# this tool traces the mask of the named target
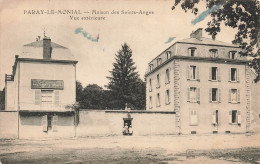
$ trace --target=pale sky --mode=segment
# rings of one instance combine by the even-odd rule
[[[189,37],[190,33],[198,28],[206,28],[210,16],[195,25],[190,22],[196,18],[191,12],[186,13],[178,7],[174,11],[170,10],[175,0],[168,1],[164,0],[158,1],[100,1],[72,0],[68,1],[58,0],[0,0],[0,89],[4,88],[4,74],[11,74],[14,61],[14,56],[21,54],[21,46],[35,41],[35,38],[39,35],[43,36],[43,29],[46,28],[46,35],[51,38],[53,42],[69,48],[79,62],[77,65],[77,78],[84,86],[95,83],[103,87],[108,83],[106,76],[110,76],[109,71],[112,70],[112,64],[115,60],[115,54],[121,47],[123,43],[127,42],[133,52],[133,59],[136,65],[141,78],[143,79],[148,63],[160,53],[171,45],[176,41]],[[45,14],[41,15],[24,14],[24,10],[56,10],[65,10],[63,9],[74,10],[80,10],[83,12],[90,12],[89,14],[73,15],[81,17],[88,16],[105,16],[107,20],[70,20],[70,14],[57,14],[51,15]],[[105,15],[100,14],[92,15],[92,10],[111,12],[113,10],[117,10],[121,12],[121,10],[151,11],[155,14],[149,15],[131,14],[115,15],[111,14]],[[234,38],[235,30],[229,28],[223,27],[221,33],[219,33],[216,39],[222,41],[230,43]],[[99,34],[99,42],[93,42],[82,36],[82,34],[75,34],[76,28],[82,28],[94,37]],[[201,5],[199,14],[206,10],[205,6]],[[165,44],[170,37],[176,37],[172,42]],[[202,36],[210,38],[204,30]]]

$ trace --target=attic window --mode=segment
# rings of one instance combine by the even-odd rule
[[[209,50],[210,56],[210,57],[215,58],[218,56],[218,50],[216,49],[211,49]]]
[[[236,51],[230,51],[229,54],[229,58],[231,59],[235,59],[236,57]]]
[[[168,60],[171,56],[172,54],[172,52],[171,51],[167,51],[166,54]]]
[[[157,58],[157,65],[160,65],[162,63],[162,59],[161,58]]]
[[[189,56],[190,56],[194,57],[195,55],[196,48],[194,47],[192,47],[188,49],[189,51]]]
[[[149,70],[152,71],[153,69],[153,64],[150,64],[149,66]]]

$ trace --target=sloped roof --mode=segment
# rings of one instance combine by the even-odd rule
[[[36,41],[25,45],[23,46],[36,47],[43,47],[43,40],[39,40],[41,41]],[[52,42],[51,43],[51,47],[54,48],[62,48],[67,49],[67,48],[56,43]]]
[[[239,46],[234,44],[227,43],[220,41],[215,40],[203,37],[202,36],[201,40],[199,40],[195,38],[190,38],[177,41],[176,43],[187,43],[196,44],[211,45],[226,46],[231,47],[235,47],[239,48]]]
[[[22,47],[22,51],[19,56],[19,58],[26,58],[39,59],[43,59],[43,40],[38,40],[40,41],[31,42],[33,43],[26,44]],[[56,60],[75,60],[75,56],[71,53],[70,49],[67,48],[56,43],[51,41],[52,52],[51,55],[51,59]]]

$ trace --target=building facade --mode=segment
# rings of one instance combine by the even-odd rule
[[[74,110],[67,108],[67,106],[76,102],[76,64],[77,62],[69,49],[53,42],[52,43],[50,38],[45,37],[41,40],[39,36],[35,42],[23,46],[23,51],[20,55],[16,55],[12,74],[5,77],[6,99],[5,111],[17,111],[18,115],[17,123],[18,125],[18,138],[29,138],[60,137],[58,136],[67,137],[74,136]]]
[[[202,37],[202,29],[200,28],[190,34],[190,38],[178,41],[168,48],[149,63],[148,70],[146,74],[146,110],[163,111],[172,111],[176,112],[175,119],[176,132],[180,134],[193,134],[216,133],[243,133],[250,130],[250,109],[251,89],[250,87],[252,79],[250,77],[251,70],[248,66],[248,62],[245,57],[239,55],[240,48],[236,45],[226,43]]]

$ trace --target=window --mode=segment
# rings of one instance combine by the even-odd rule
[[[157,84],[156,88],[160,88],[160,74],[157,74]]]
[[[158,92],[157,96],[157,100],[156,105],[158,107],[160,107],[160,94]]]
[[[221,100],[221,90],[217,88],[210,88],[209,91],[209,101],[212,102],[220,102]]]
[[[169,90],[166,90],[166,105],[170,104],[170,94]]]
[[[152,71],[153,69],[153,64],[150,64],[149,66],[149,70]]]
[[[236,110],[232,110],[230,111],[229,112],[229,123],[232,124],[236,124],[240,125],[242,120],[241,121],[241,116],[240,111]]]
[[[42,90],[41,93],[42,97],[41,95],[41,100],[42,104],[53,104],[54,101],[53,96],[54,98],[53,94],[53,90]]]
[[[149,90],[151,93],[152,89],[152,79],[150,77],[149,82]]]
[[[200,100],[200,88],[193,87],[189,87],[188,90],[187,97],[187,101],[190,102],[199,102]]]
[[[195,55],[196,48],[193,47],[188,49],[189,51],[189,56],[190,56],[194,57]]]
[[[190,80],[199,80],[199,67],[197,66],[191,65],[187,67],[187,79]]]
[[[170,82],[170,76],[169,69],[166,69],[165,82],[165,84],[169,84]]]
[[[217,101],[217,88],[212,88],[212,101]]]
[[[218,57],[218,53],[217,49],[211,49],[209,50],[210,56],[210,57],[214,58]]]
[[[229,58],[231,59],[235,59],[236,57],[236,51],[230,51],[229,54]]]
[[[232,103],[239,103],[240,101],[240,90],[236,89],[230,89],[229,92],[229,102]]]
[[[150,96],[149,99],[149,107],[151,110],[152,106],[152,96]]]
[[[166,54],[167,59],[171,58],[172,52],[171,51],[167,51]]]
[[[231,68],[229,71],[229,81],[234,82],[238,82],[239,80],[239,69],[235,68]]]
[[[60,98],[59,91],[58,90],[35,90],[35,105],[58,105],[60,104],[59,100],[60,102]]]
[[[190,125],[198,125],[198,113],[196,109],[191,109],[190,112]]]
[[[218,110],[214,110],[216,111],[213,111],[212,120],[212,124],[214,125],[218,125]]]
[[[220,75],[219,74],[220,72],[218,67],[210,67],[209,72],[209,80],[216,81],[216,80],[220,80]]]
[[[161,58],[157,58],[157,66],[158,66],[162,63],[162,59]]]

